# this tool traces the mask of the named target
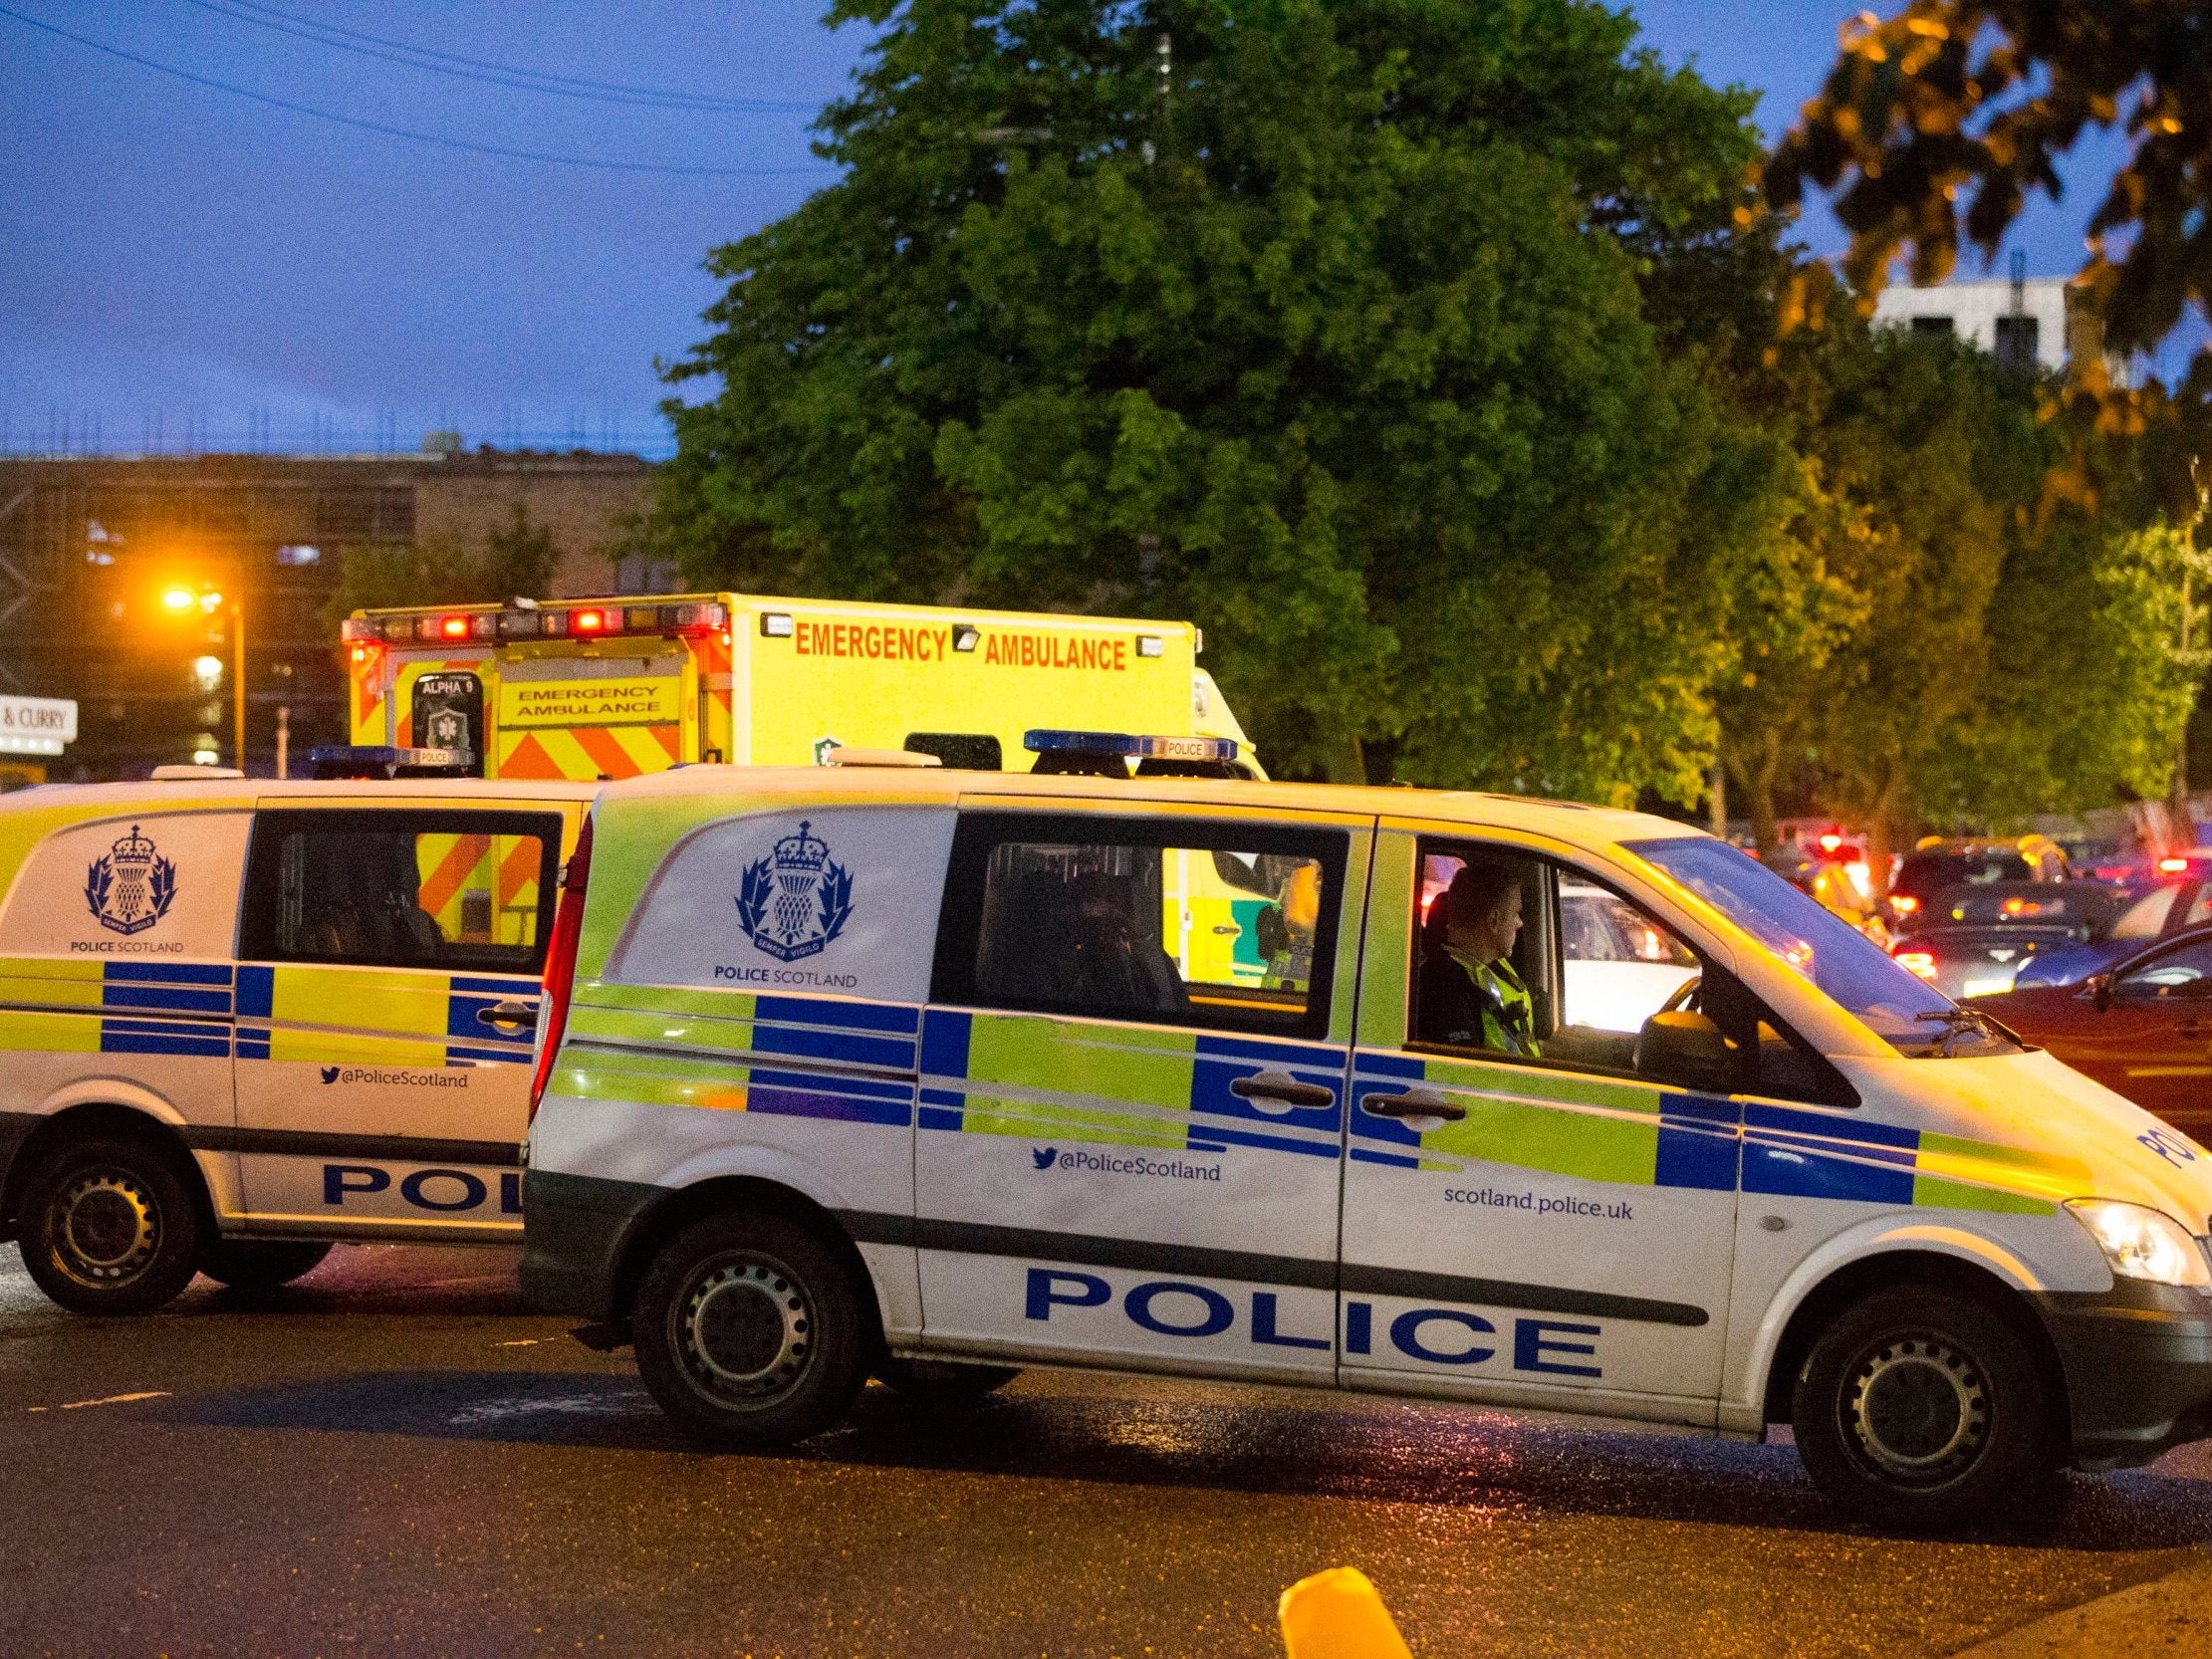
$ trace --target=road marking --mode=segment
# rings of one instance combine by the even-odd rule
[[[62,1410],[73,1410],[106,1405],[135,1402],[152,1399],[171,1397],[169,1391],[138,1391],[96,1399],[64,1403],[58,1408]]]
[[[504,1340],[493,1344],[502,1347],[515,1347],[533,1345],[538,1345],[543,1339],[533,1339]]]

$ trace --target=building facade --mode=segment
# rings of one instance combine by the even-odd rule
[[[670,588],[674,573],[616,561],[625,522],[650,504],[652,465],[628,454],[485,451],[371,457],[178,456],[0,460],[0,691],[78,700],[80,735],[51,777],[131,778],[166,763],[238,764],[232,737],[240,599],[243,603],[246,771],[274,776],[281,744],[296,765],[310,745],[346,741],[346,680],[336,624],[346,557],[367,547],[481,548],[490,533],[512,529],[516,507],[550,534],[559,559],[547,597],[614,592],[625,577],[631,587]],[[161,598],[195,589],[204,602],[176,609]]]
[[[2074,358],[2099,354],[2103,340],[2096,318],[2077,301],[2078,292],[2066,278],[2029,278],[2017,275],[2009,279],[1966,280],[1925,287],[1890,285],[1877,296],[1874,323],[1960,336],[2009,365],[2058,371]]]

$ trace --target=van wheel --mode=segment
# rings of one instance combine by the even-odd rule
[[[197,1204],[171,1158],[146,1139],[109,1133],[64,1145],[43,1159],[26,1182],[18,1248],[30,1277],[51,1300],[75,1312],[99,1315],[127,1315],[153,1311],[173,1300],[193,1279],[200,1251],[201,1224]]]
[[[307,1275],[325,1260],[333,1247],[328,1243],[223,1239],[216,1242],[206,1253],[198,1270],[224,1286],[240,1290],[268,1290],[287,1285]]]
[[[2033,1521],[2056,1501],[2061,1456],[2057,1408],[2025,1339],[1993,1309],[1954,1292],[1924,1285],[1876,1291],[1846,1309],[1814,1345],[1795,1385],[1792,1418],[1801,1457],[1813,1479],[1832,1502],[1858,1519],[1899,1531],[1941,1531],[1993,1520]]]
[[[1015,1367],[959,1363],[928,1359],[892,1357],[879,1362],[875,1374],[889,1388],[916,1405],[954,1407],[977,1402],[1011,1382],[1021,1372]]]
[[[709,1218],[682,1231],[656,1255],[641,1285],[632,1321],[636,1356],[643,1380],[662,1409],[687,1429],[724,1445],[745,1448],[780,1446],[820,1432],[845,1417],[863,1383],[876,1336],[847,1265],[807,1228],[779,1215],[743,1212]]]

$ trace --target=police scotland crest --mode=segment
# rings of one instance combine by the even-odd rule
[[[160,855],[152,839],[141,834],[134,824],[127,834],[115,840],[110,851],[91,862],[84,895],[94,915],[103,927],[128,937],[151,927],[167,913],[176,894],[176,873],[173,861]]]
[[[770,854],[745,866],[736,902],[742,926],[758,949],[787,963],[817,954],[838,937],[851,917],[853,880],[850,871],[830,858],[826,841],[810,833],[811,821],[801,821],[797,833],[778,839]]]

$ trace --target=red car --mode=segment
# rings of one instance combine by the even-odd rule
[[[1972,999],[1970,1006],[1986,1011],[2029,1042],[2139,1104],[2203,1144],[2212,1144],[2212,926],[2194,928],[2142,950],[2080,985],[2035,987]]]

